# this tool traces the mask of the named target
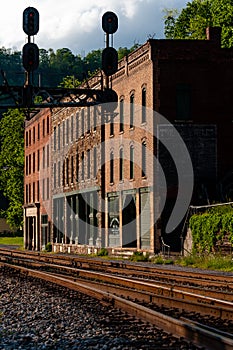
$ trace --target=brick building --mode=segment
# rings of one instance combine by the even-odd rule
[[[24,245],[26,249],[40,250],[45,248],[46,243],[51,241],[51,186],[50,182],[51,178],[50,149],[51,121],[51,113],[49,109],[43,109],[30,120],[25,122],[25,158],[24,191]]]
[[[165,234],[167,223],[176,203],[179,187],[184,187],[177,174],[177,165],[165,144],[176,145],[175,130],[182,136],[192,160],[194,175],[194,189],[192,199],[192,204],[203,204],[213,200],[224,201],[231,197],[233,188],[231,144],[233,107],[231,101],[233,93],[233,50],[220,48],[221,31],[217,28],[208,28],[206,40],[150,40],[119,62],[117,73],[110,78],[112,86],[118,95],[119,102],[114,114],[108,113],[109,108],[101,106],[80,109],[76,108],[69,108],[58,110],[52,114],[53,145],[50,160],[52,197],[51,201],[53,222],[52,235],[51,239],[58,249],[75,250],[78,246],[105,247],[158,251],[160,247],[160,235],[175,249],[180,249],[180,237],[183,223],[173,230],[170,235]],[[159,192],[158,170],[165,173],[166,190],[164,204],[161,199],[161,189]],[[89,83],[91,87],[98,87],[98,77],[93,77]]]

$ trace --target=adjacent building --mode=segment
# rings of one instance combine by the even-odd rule
[[[232,198],[233,184],[233,160],[231,156],[232,142],[232,125],[233,107],[231,102],[233,95],[233,49],[221,49],[221,28],[207,28],[207,40],[149,40],[133,52],[119,61],[118,70],[110,79],[110,84],[117,93],[119,101],[117,107],[110,104],[79,108],[66,108],[54,110],[51,116],[42,111],[26,124],[25,137],[25,246],[30,249],[41,249],[49,239],[53,242],[55,251],[79,251],[101,247],[116,249],[139,250],[155,252],[160,250],[161,237],[175,249],[180,249],[180,237],[183,231],[184,221],[166,235],[166,225],[176,204],[180,186],[177,162],[185,174],[187,167],[182,163],[184,148],[174,156],[171,148],[165,146],[169,144],[177,148],[176,130],[181,135],[192,161],[194,176],[194,188],[191,204],[202,204],[214,201],[225,201]],[[51,147],[39,142],[32,142],[34,133],[40,120],[43,128],[43,119],[49,120],[46,124]],[[42,159],[44,146],[47,157],[47,174],[38,179],[38,174],[32,169],[39,148]],[[100,88],[98,75],[89,80],[90,88]],[[32,189],[42,185],[42,197],[35,198],[37,192]],[[48,229],[45,235],[43,228],[47,221]],[[47,206],[49,208],[46,215],[42,209]]]

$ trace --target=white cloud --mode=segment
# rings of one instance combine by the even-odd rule
[[[86,53],[92,50],[104,47],[104,34],[101,27],[101,19],[104,12],[109,11],[113,11],[118,15],[119,21],[119,28],[114,37],[114,41],[116,48],[123,46],[131,47],[135,42],[144,43],[149,36],[155,35],[156,38],[161,38],[163,34],[162,8],[180,8],[186,5],[187,0],[97,0],[68,0],[64,1],[52,0],[30,0],[30,4],[27,0],[9,0],[4,3],[4,7],[0,13],[0,47],[12,48],[15,47],[20,50],[26,41],[26,34],[24,34],[22,27],[22,14],[24,9],[29,6],[37,8],[40,14],[40,30],[35,39],[39,47],[47,49],[52,48],[56,50],[58,48],[68,47],[75,53],[79,53],[84,49]]]

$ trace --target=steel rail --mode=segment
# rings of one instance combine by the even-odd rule
[[[199,346],[204,346],[209,350],[215,349],[216,350],[233,350],[233,340],[229,337],[218,334],[205,329],[188,322],[181,321],[152,310],[144,306],[139,305],[136,303],[125,299],[97,288],[88,286],[82,281],[81,283],[40,271],[31,270],[21,266],[17,266],[1,262],[0,265],[19,270],[28,276],[41,279],[88,295],[98,299],[105,305],[112,305],[113,307],[121,309],[128,313],[141,319],[146,322],[149,322],[159,328],[161,328],[166,332],[171,333],[177,337],[183,337],[188,340]]]
[[[166,279],[170,282],[177,281],[183,281],[185,276],[186,281],[194,284],[206,286],[205,285],[231,289],[233,289],[233,274],[229,275],[219,275],[204,271],[201,275],[199,271],[190,271],[178,270],[153,266],[138,264],[129,264],[124,261],[117,261],[98,259],[86,257],[81,257],[65,255],[57,255],[38,252],[28,252],[16,250],[8,250],[0,247],[0,255],[20,256],[19,257],[25,256],[30,257],[35,260],[56,263],[66,266],[73,266],[85,269],[102,270],[111,272],[120,273],[136,276],[142,275],[144,277]]]
[[[138,280],[123,277],[100,272],[84,270],[76,268],[72,268],[48,263],[44,263],[44,267],[51,268],[49,269],[63,270],[69,273],[74,273],[76,278],[90,279],[112,284],[116,286],[122,286],[137,291],[150,293],[149,299],[152,303],[178,309],[188,311],[196,311],[203,315],[211,315],[222,319],[233,320],[233,304],[231,301],[223,300],[204,295],[200,295],[200,293],[196,293],[186,290],[179,287],[175,288],[174,286],[165,286],[152,281]],[[13,257],[14,263],[17,264],[22,264],[22,260]],[[23,261],[23,263],[30,267],[32,261],[28,260],[27,261]],[[147,302],[148,298],[146,298]]]

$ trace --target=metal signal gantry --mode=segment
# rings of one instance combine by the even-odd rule
[[[110,88],[108,83],[104,86],[102,74],[100,77],[100,89],[82,88],[58,88],[38,87],[33,85],[32,80],[33,71],[37,69],[39,65],[39,48],[32,40],[32,36],[36,35],[39,30],[39,12],[33,7],[27,7],[23,13],[23,30],[28,36],[28,42],[24,45],[22,53],[22,61],[26,76],[24,86],[11,86],[8,84],[5,72],[1,71],[4,83],[0,88],[0,109],[19,108],[23,109],[27,119],[29,119],[37,113],[42,108],[73,107],[84,107],[92,105],[114,102],[116,104],[118,97],[115,91]],[[108,77],[117,71],[117,52],[113,47],[109,47],[109,34],[113,34],[118,29],[118,20],[116,15],[111,12],[106,12],[102,18],[102,26],[107,36],[107,47],[103,50],[102,61],[103,70],[108,81]],[[40,102],[35,102],[39,100]]]

